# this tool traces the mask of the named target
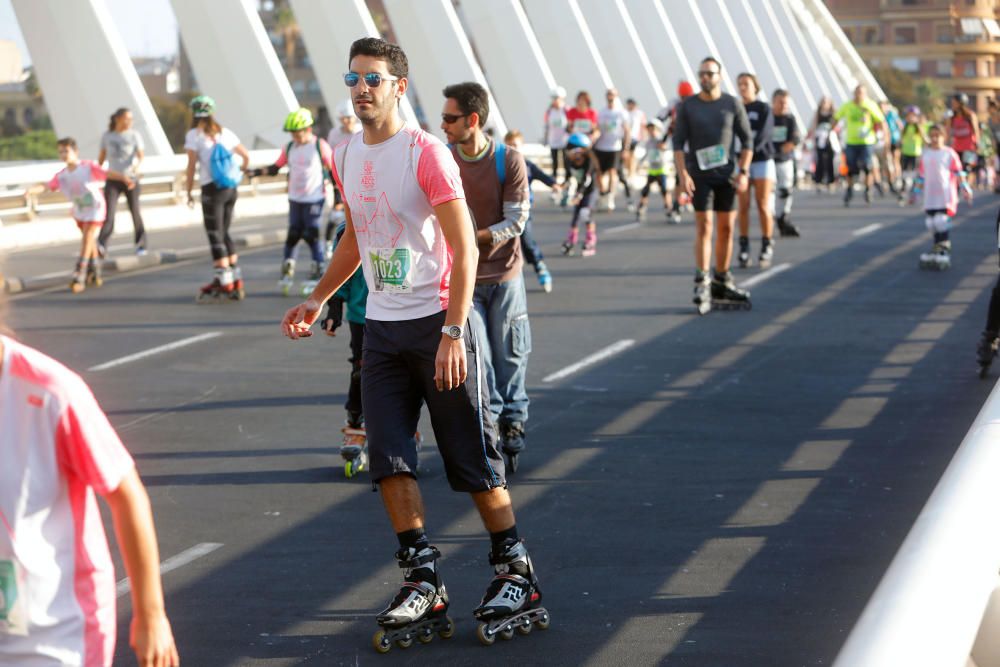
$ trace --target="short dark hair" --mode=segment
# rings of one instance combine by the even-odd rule
[[[789,97],[789,90],[781,88],[776,88],[772,95],[772,99],[780,97]]]
[[[463,114],[478,114],[480,127],[485,126],[489,113],[489,97],[485,88],[476,82],[465,82],[447,86],[443,91],[444,98],[454,99]]]
[[[715,63],[721,72],[722,67],[721,62],[716,59],[715,57],[711,56],[706,56],[699,64],[711,63]]]
[[[742,72],[737,76],[737,80],[744,78],[748,79],[753,83],[755,90],[758,94],[761,90],[760,82],[755,74],[748,72]]]
[[[378,38],[366,37],[357,40],[352,43],[349,54],[348,67],[353,59],[358,55],[364,55],[387,61],[388,70],[391,75],[401,78],[408,78],[408,60],[404,51],[397,45]]]
[[[78,146],[76,140],[71,137],[64,137],[57,140],[57,147],[61,147],[65,146],[74,150],[78,150]]]

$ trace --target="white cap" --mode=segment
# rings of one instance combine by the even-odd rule
[[[555,86],[551,91],[551,96],[554,98],[566,98],[566,89],[561,86]]]
[[[353,105],[350,100],[345,100],[336,107],[336,113],[338,118],[348,117],[355,116]]]

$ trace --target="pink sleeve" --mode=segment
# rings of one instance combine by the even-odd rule
[[[953,173],[958,173],[963,171],[963,165],[961,159],[956,151],[952,150],[951,153],[951,163],[950,168]]]
[[[59,190],[59,176],[66,170],[61,170],[55,174],[45,186],[51,191],[55,191]]]
[[[274,165],[279,168],[285,166],[287,163],[287,157],[286,148],[283,147],[279,156]]]
[[[107,181],[107,171],[95,162],[89,160],[84,162],[89,166],[91,173],[91,180],[102,181]]]
[[[432,207],[457,199],[465,199],[459,169],[451,153],[444,144],[438,141],[434,141],[423,145],[417,168],[417,179],[421,188],[427,196]]]
[[[925,176],[924,160],[922,156],[919,160],[918,165],[918,175],[922,178],[926,177]]]
[[[333,167],[333,150],[327,141],[321,138],[318,138],[321,158],[324,166],[332,171]]]
[[[68,393],[69,403],[64,410],[57,426],[56,443],[60,462],[67,471],[100,494],[105,495],[116,490],[122,480],[134,467],[133,461],[89,389],[82,381]]]

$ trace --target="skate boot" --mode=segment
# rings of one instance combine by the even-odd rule
[[[988,374],[989,370],[993,360],[997,355],[1000,348],[1000,338],[996,331],[985,330],[977,347],[977,359],[979,366],[979,378],[985,378]]]
[[[228,268],[215,268],[212,281],[201,288],[196,298],[196,303],[217,303],[223,300],[229,300],[233,299],[235,288],[232,278],[232,271]]]
[[[674,204],[669,214],[669,222],[673,224],[680,224],[682,219],[680,207],[679,203],[675,200]]]
[[[81,261],[77,263],[69,287],[72,293],[77,294],[82,292],[86,289],[87,272],[85,262]]]
[[[535,267],[538,280],[540,285],[544,292],[549,293],[552,291],[553,287],[551,275],[544,261],[539,261]]]
[[[86,285],[94,287],[101,287],[103,284],[101,265],[99,261],[91,261],[87,263],[86,278]]]
[[[246,295],[245,289],[245,285],[240,268],[232,264],[231,268],[233,273],[233,291],[230,296],[233,300],[242,301]]]
[[[515,631],[523,635],[529,634],[535,625],[542,630],[549,628],[549,615],[546,609],[540,606],[542,597],[530,558],[523,543],[519,540],[507,539],[499,553],[490,553],[490,562],[494,567],[495,574],[483,598],[481,605],[473,611],[474,615],[481,622],[477,629],[477,636],[484,645],[492,645],[498,635],[506,640],[512,639]]]
[[[281,269],[281,275],[278,284],[283,296],[289,296],[294,282],[295,264],[295,259],[287,259],[283,261]]]
[[[578,238],[578,228],[572,227],[566,240],[562,246],[563,254],[567,256],[571,256],[575,254],[575,248]]]
[[[930,270],[944,270],[950,268],[950,241],[942,241],[934,244],[931,251],[920,255],[919,265],[921,269]]]
[[[647,205],[641,203],[636,211],[636,221],[641,222],[645,221],[647,216]]]
[[[740,268],[747,268],[751,266],[750,244],[749,237],[743,236],[739,236],[739,244],[738,261]]]
[[[322,263],[313,261],[310,274],[308,279],[302,283],[301,291],[304,298],[310,296],[316,285],[322,277],[325,269]]]
[[[344,436],[343,443],[340,449],[340,453],[345,462],[344,470],[346,478],[351,478],[360,472],[366,469],[368,460],[367,456],[366,433],[363,421],[359,419],[348,419],[345,423],[345,427],[341,429]]]
[[[373,645],[376,651],[384,654],[390,651],[393,643],[404,649],[410,647],[415,639],[422,643],[430,643],[435,633],[446,639],[454,635],[454,623],[447,615],[449,600],[435,563],[440,556],[439,550],[431,545],[418,550],[412,547],[400,549],[395,555],[400,567],[405,569],[404,582],[398,594],[375,619],[381,627],[373,636]]]
[[[511,421],[504,421],[499,424],[499,429],[502,448],[503,453],[507,456],[509,473],[513,474],[517,472],[519,455],[523,450],[525,446],[525,434],[523,422]]]
[[[787,216],[783,215],[777,218],[776,222],[779,232],[782,237],[799,237],[800,235],[799,229],[789,220]]]
[[[762,240],[761,249],[759,257],[759,265],[761,269],[766,269],[770,267],[773,261],[774,249],[774,244],[771,238],[765,237]]]
[[[711,293],[712,307],[721,310],[751,310],[750,291],[741,289],[736,286],[731,273],[727,271],[723,274],[715,273],[711,284]]]
[[[596,231],[591,229],[586,232],[585,239],[581,249],[581,255],[584,257],[590,257],[596,255],[596,246],[597,240]]]
[[[711,284],[708,274],[696,270],[694,286],[694,294],[692,300],[696,307],[697,312],[701,315],[708,313],[712,306],[711,293]]]

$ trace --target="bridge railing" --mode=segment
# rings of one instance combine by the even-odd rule
[[[1000,501],[1000,382],[995,387],[886,572],[835,662],[835,667],[991,667],[1000,665],[1000,524],[996,519]]]

